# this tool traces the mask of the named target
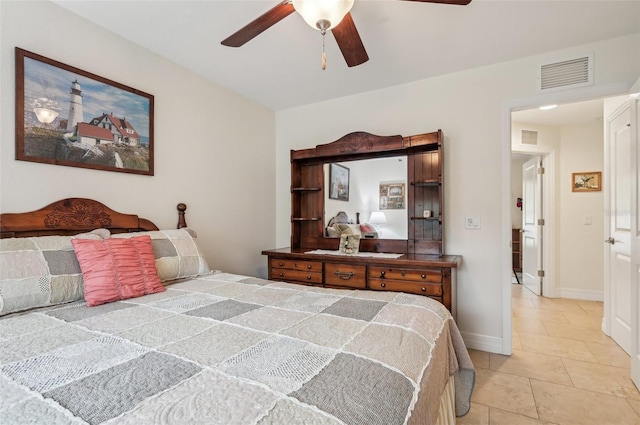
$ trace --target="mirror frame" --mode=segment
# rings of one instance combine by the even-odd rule
[[[323,163],[332,162],[345,162],[364,159],[398,156],[407,156],[409,162],[413,154],[433,150],[434,144],[441,147],[443,139],[442,130],[435,132],[406,137],[400,135],[388,136],[380,136],[364,132],[352,132],[331,143],[318,145],[314,148],[291,151],[291,248],[296,249],[321,249],[338,250],[340,238],[324,238],[324,223],[326,222],[324,201],[325,195]],[[413,251],[413,243],[410,230],[407,239],[360,239],[360,252],[386,252],[407,253]],[[312,208],[316,214],[312,217],[297,217],[299,211],[308,208],[303,205],[296,205],[303,202],[295,199],[298,192],[312,189],[314,195]],[[307,188],[297,187],[301,178],[300,174],[311,174],[316,186],[321,182],[320,187]],[[407,195],[407,222],[413,207],[413,199]],[[412,171],[408,166],[407,185],[411,183]]]

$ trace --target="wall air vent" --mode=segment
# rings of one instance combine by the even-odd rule
[[[538,71],[538,92],[545,92],[593,85],[593,55],[588,55],[581,57],[554,63],[545,64],[541,65]]]
[[[537,131],[527,130],[522,130],[521,135],[521,142],[522,144],[533,145],[537,145],[538,141],[538,133]]]

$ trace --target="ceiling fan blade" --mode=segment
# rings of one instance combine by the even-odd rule
[[[339,25],[331,30],[348,66],[351,67],[359,65],[369,60],[368,56],[362,41],[356,28],[350,13],[347,13]]]
[[[467,5],[472,1],[470,0],[403,0],[406,1],[413,1],[417,2],[436,3],[445,4],[456,5]]]
[[[284,1],[279,4],[254,20],[221,42],[222,45],[233,47],[239,47],[252,39],[264,31],[277,23],[295,11],[293,5],[289,2]]]

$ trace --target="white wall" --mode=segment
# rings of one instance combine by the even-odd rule
[[[365,131],[380,135],[400,134],[407,136],[442,129],[445,136],[445,150],[446,254],[462,254],[463,260],[458,272],[458,323],[469,346],[497,352],[503,350],[503,338],[510,341],[510,330],[503,329],[503,303],[510,303],[503,290],[508,281],[511,255],[504,223],[510,223],[510,210],[503,208],[503,183],[509,179],[509,163],[503,161],[506,118],[504,108],[521,100],[536,97],[536,70],[539,65],[550,58],[558,61],[558,52],[432,78],[407,84],[278,112],[276,116],[277,242],[280,246],[288,245],[290,229],[288,220],[290,174],[288,157],[289,149],[306,148],[333,141],[353,131]],[[567,57],[592,51],[596,57],[595,82],[599,88],[618,83],[626,88],[635,82],[639,73],[637,66],[640,60],[640,34],[583,46],[565,51]],[[463,218],[468,215],[480,216],[482,229],[466,231]],[[577,89],[577,93],[591,90]]]
[[[275,116],[273,112],[113,34],[47,1],[30,2],[0,1],[0,211],[19,212],[37,209],[61,198],[82,197],[94,198],[121,212],[138,214],[153,221],[161,228],[174,228],[177,222],[176,203],[187,203],[187,222],[199,235],[199,240],[211,267],[233,272],[266,276],[266,260],[260,253],[262,249],[274,247]],[[16,46],[99,75],[154,95],[155,101],[155,176],[143,176],[19,161],[15,161],[14,102],[14,50]]]
[[[603,254],[604,228],[604,202],[603,191],[593,192],[571,192],[572,172],[604,171],[604,158],[603,122],[600,120],[593,123],[561,127],[562,154],[560,158],[559,190],[560,202],[559,220],[560,226],[556,227],[559,232],[559,248],[556,253],[560,266],[556,275],[555,293],[559,296],[603,300],[604,280],[604,258]],[[585,216],[590,219],[591,225],[585,224]]]
[[[517,207],[517,198],[523,198],[522,182],[523,184],[522,173],[522,166],[527,160],[527,158],[521,158],[517,159],[512,159],[511,164],[512,175],[511,180],[511,220],[512,228],[522,229],[522,208]]]

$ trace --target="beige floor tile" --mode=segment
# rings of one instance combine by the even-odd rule
[[[513,310],[513,314],[516,318],[521,319],[532,319],[539,320],[545,322],[566,323],[570,323],[561,311],[546,310],[537,308],[520,307]]]
[[[513,298],[512,299],[512,308],[518,308],[522,307],[527,308],[535,308],[535,305],[533,300],[526,298],[519,298],[515,297]]]
[[[541,298],[539,302],[536,305],[537,308],[548,311],[572,312],[575,313],[582,313],[585,311],[577,303],[572,300],[568,301],[561,299],[555,299]]]
[[[531,380],[535,400],[540,419],[564,425],[628,425],[640,423],[640,418],[624,398],[565,386],[536,380]]]
[[[640,394],[631,380],[630,376],[629,369],[622,368],[595,363],[585,362],[567,359],[562,360],[575,387],[592,391],[604,393],[616,396],[636,399],[640,399]]]
[[[540,335],[523,333],[519,333],[522,350],[566,358],[586,361],[597,362],[596,358],[589,350],[583,341],[573,340],[563,338]]]
[[[473,403],[485,405],[514,413],[537,418],[537,414],[529,379],[513,375],[493,371],[486,369],[476,369],[476,383],[472,398]]]
[[[603,302],[599,301],[595,301],[579,300],[578,303],[583,310],[592,312],[596,312],[600,314],[602,314],[604,309],[603,306]]]
[[[640,400],[628,399],[626,399],[636,413],[637,414],[640,416]]]
[[[601,314],[594,313],[586,311],[581,313],[567,312],[563,312],[563,314],[567,319],[571,325],[578,327],[592,329],[601,329],[602,320],[603,318]]]
[[[549,336],[578,340],[586,342],[596,342],[605,344],[610,343],[615,343],[599,329],[590,329],[569,324],[564,324],[548,322],[544,324]]]
[[[470,355],[473,364],[476,369],[481,368],[485,369],[489,369],[489,358],[490,354],[489,353],[477,350],[469,349],[468,351]]]
[[[522,345],[520,339],[519,333],[517,331],[513,331],[512,334],[512,349],[515,350],[522,350]]]
[[[490,354],[490,369],[501,372],[560,384],[572,386],[572,381],[567,372],[561,359],[558,357],[524,351],[514,350],[512,356],[506,356],[495,354]]]
[[[585,342],[587,347],[596,358],[599,363],[619,367],[630,369],[630,356],[621,348],[616,344],[606,344]]]
[[[547,331],[544,325],[544,322],[538,319],[530,318],[523,318],[515,317],[512,322],[513,329],[519,332],[531,333],[544,335],[548,335]]]
[[[554,423],[531,418],[526,416],[519,415],[493,408],[490,408],[489,419],[489,425],[556,425]]]
[[[489,425],[489,408],[490,407],[474,403],[471,403],[471,408],[468,414],[462,417],[456,418],[456,425]]]

